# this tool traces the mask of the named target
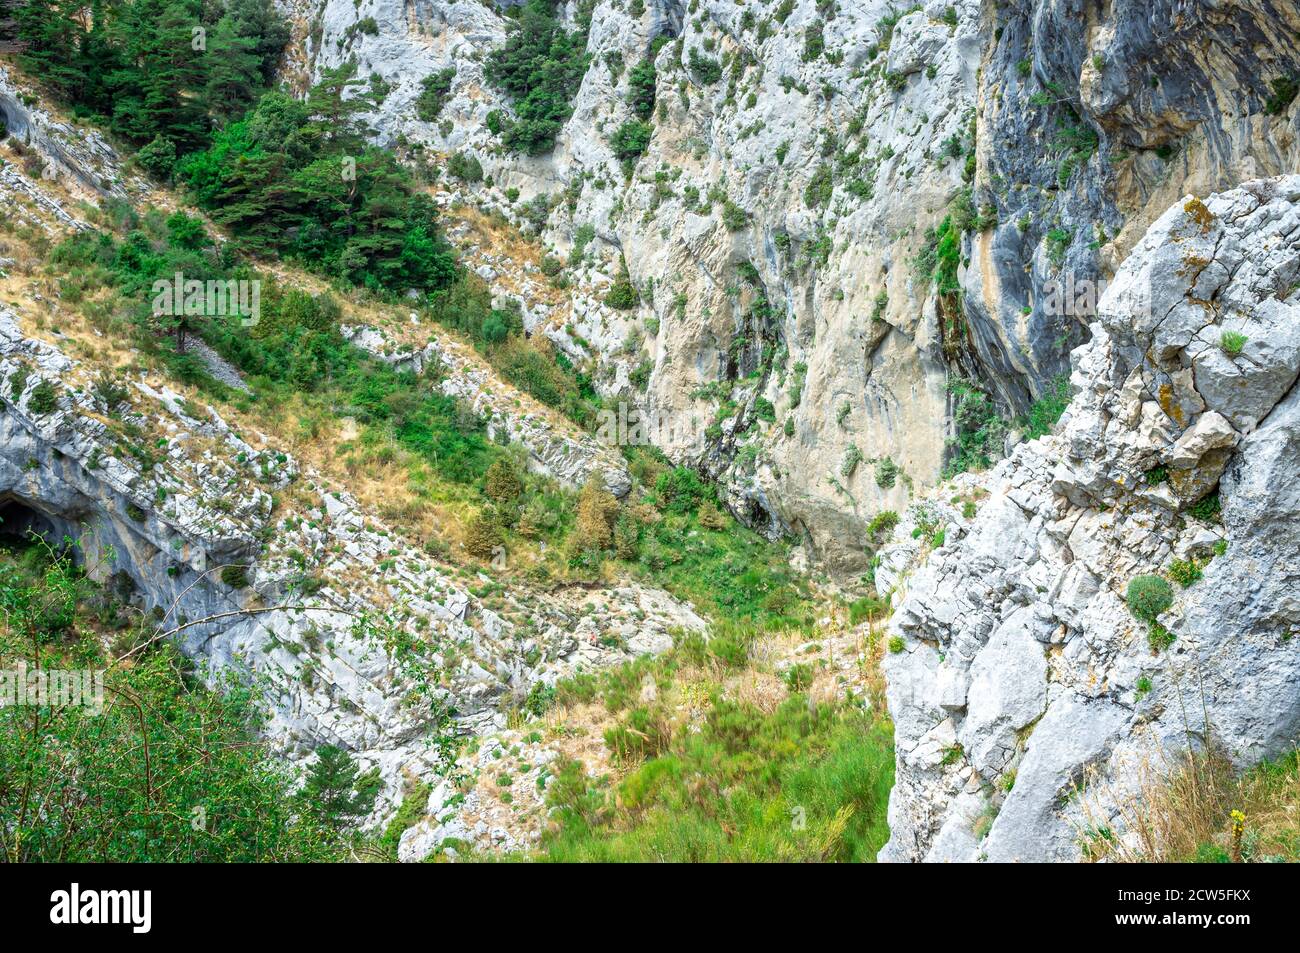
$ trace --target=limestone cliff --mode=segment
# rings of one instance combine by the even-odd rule
[[[1243,767],[1290,750],[1300,729],[1299,576],[1300,503],[1294,481],[1300,442],[1300,176],[1251,182],[1203,201],[1189,195],[1160,217],[1141,239],[1102,300],[1091,340],[1075,352],[1072,383],[1077,392],[1058,435],[1021,445],[987,477],[988,498],[964,538],[948,540],[908,582],[892,623],[899,641],[886,663],[890,703],[897,727],[898,777],[890,805],[891,838],[883,860],[1077,860],[1099,824],[1125,836],[1119,806],[1134,793],[1141,763],[1171,751],[1212,746]],[[1183,568],[1172,602],[1153,625],[1135,618],[1125,592],[1134,577],[1171,571],[1178,559]]]
[[[586,33],[586,64],[554,147],[532,156],[509,152],[496,131],[518,106],[487,79],[487,59],[511,37],[514,4],[459,0],[288,0],[297,30],[282,77],[297,88],[350,61],[375,95],[375,135],[432,182],[461,260],[589,376],[609,407],[630,405],[664,453],[718,481],[735,515],[771,537],[791,536],[856,597],[862,579],[895,605],[885,666],[899,765],[884,860],[1066,860],[1079,858],[1099,817],[1124,836],[1120,804],[1134,790],[1134,762],[1180,745],[1223,750],[1242,767],[1283,750],[1300,736],[1297,467],[1300,457],[1300,100],[1273,84],[1300,75],[1300,13],[1291,3],[1045,0],[896,4],[880,0],[592,0],[559,4],[566,27]],[[441,733],[499,733],[528,752],[535,788],[527,832],[504,832],[436,784],[400,855],[419,860],[451,837],[487,848],[530,844],[543,820],[544,768],[557,750],[514,736],[505,716],[537,685],[669,647],[671,631],[705,626],[692,608],[649,586],[607,583],[545,589],[520,575],[503,592],[291,447],[124,358],[130,375],[105,384],[98,348],[50,319],[63,306],[46,281],[4,257],[0,335],[0,505],[6,525],[82,537],[91,564],[112,552],[116,588],[139,608],[173,620],[184,651],[215,675],[235,672],[267,690],[273,740],[290,757],[336,742],[381,769],[387,787],[371,824],[391,814],[404,780],[435,781]],[[517,444],[530,467],[574,488],[596,472],[619,497],[633,484],[620,453],[503,381],[472,348],[395,304],[347,317],[351,343],[399,369],[440,368],[436,387],[485,420],[492,439]],[[87,227],[79,200],[174,208],[176,199],[128,170],[102,136],[42,109],[0,70],[0,117],[27,161],[0,165],[4,211],[25,231],[50,237]],[[1125,597],[1133,578],[1178,567],[1184,581],[1157,620],[1136,619]],[[617,154],[616,132],[633,118],[631,72],[653,64],[654,93],[644,148]],[[1054,434],[1021,442],[1020,421],[1067,374],[1072,401]],[[992,469],[949,479],[956,440],[987,424]],[[526,256],[471,234],[464,210],[541,239]],[[387,635],[439,646],[416,672],[357,620],[380,615]],[[451,727],[407,703],[432,671]],[[963,420],[954,387],[985,391],[998,420]],[[883,545],[866,527],[891,510],[908,542]],[[422,104],[426,78],[444,76],[448,90],[434,111]],[[450,155],[475,158],[483,176],[444,173]],[[503,741],[472,754],[482,769]]]
[[[387,141],[478,156],[492,185],[451,186],[469,199],[539,228],[559,254],[580,247],[570,300],[551,307],[522,296],[529,322],[576,358],[595,361],[601,388],[640,407],[663,450],[724,482],[736,515],[771,534],[794,533],[814,558],[836,570],[860,570],[870,557],[862,529],[875,511],[904,508],[912,489],[939,477],[957,429],[950,380],[968,377],[993,396],[1006,419],[1023,414],[1068,368],[1068,351],[1087,337],[1094,301],[1057,291],[1108,278],[1149,223],[1180,194],[1206,192],[1297,166],[1295,106],[1269,114],[1270,80],[1300,71],[1295,7],[1261,2],[1233,5],[1051,2],[890,4],[673,2],[567,4],[568,23],[587,27],[588,66],[554,150],[536,157],[510,154],[490,129],[492,113],[510,116],[513,103],[485,79],[484,62],[511,30],[505,4],[333,0],[300,11],[315,72],[355,58],[359,75],[377,74],[390,89],[373,118]],[[609,140],[631,112],[628,73],[647,59],[656,67],[654,130],[644,154],[623,169]],[[455,71],[438,120],[418,120],[414,105],[426,75]],[[603,295],[624,264],[642,299],[632,312],[608,307]],[[932,284],[933,253],[949,234],[947,274]],[[875,478],[885,460],[902,478]]]

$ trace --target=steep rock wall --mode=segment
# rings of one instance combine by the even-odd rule
[[[1300,176],[1252,182],[1204,201],[1188,195],[1152,224],[1103,297],[1091,341],[1074,352],[1075,396],[1059,434],[1018,446],[987,478],[988,497],[967,536],[938,550],[908,582],[891,625],[903,648],[886,659],[890,707],[896,723],[898,779],[890,801],[891,840],[880,856],[887,860],[1070,860],[1080,858],[1089,806],[1093,818],[1125,836],[1119,805],[1134,791],[1140,762],[1170,752],[1213,745],[1242,766],[1287,751],[1300,735],[1300,542],[1300,501],[1294,481],[1300,442]],[[1182,589],[1159,621],[1173,639],[1161,652],[1125,603],[1126,586],[1137,575],[1166,572],[1174,559],[1197,561],[1204,577]],[[1218,490],[1222,520],[1196,504]],[[1222,342],[1231,331],[1247,336],[1238,354]]]
[[[574,268],[572,302],[529,319],[572,357],[596,361],[600,388],[639,407],[659,447],[721,480],[736,514],[772,535],[795,532],[822,563],[844,572],[864,567],[863,525],[878,509],[904,509],[913,487],[938,478],[954,431],[949,380],[956,375],[980,381],[1009,417],[1022,414],[1067,367],[1069,350],[1087,338],[1096,295],[1063,306],[1057,286],[1107,280],[1151,221],[1179,195],[1231,187],[1247,177],[1285,172],[1300,163],[1295,106],[1268,116],[1269,80],[1300,72],[1295,7],[1263,1],[1234,5],[1056,0],[1010,3],[860,4],[677,2],[567,4],[569,23],[590,15],[587,70],[553,152],[537,157],[509,155],[486,127],[489,113],[512,105],[484,80],[484,60],[507,36],[507,18],[477,2],[329,1],[314,16],[311,48],[316,71],[355,57],[362,77],[375,71],[393,88],[374,116],[382,138],[478,156],[493,185],[453,188],[475,201],[524,223],[523,202],[547,195],[553,204],[542,234],[563,254],[586,226],[596,231],[586,263]],[[626,76],[656,48],[655,134],[628,176],[608,141],[631,113]],[[973,212],[956,251],[957,294],[936,291],[914,262],[934,240],[927,232],[961,205]],[[424,75],[455,68],[450,97],[437,122],[419,122],[413,104]],[[605,306],[603,294],[625,263],[643,303],[631,313]],[[886,458],[903,473],[893,484],[874,476]],[[691,64],[718,63],[720,79]],[[377,33],[357,28],[373,16]]]

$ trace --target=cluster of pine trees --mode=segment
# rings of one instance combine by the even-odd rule
[[[373,105],[369,85],[354,78],[355,66],[350,63],[326,74],[305,100],[277,90],[267,92],[243,118],[220,129],[209,148],[180,160],[175,170],[214,220],[235,232],[250,251],[291,256],[355,284],[400,292],[410,289],[430,291],[447,286],[456,276],[453,252],[438,228],[436,207],[427,195],[414,189],[409,174],[388,151],[368,144],[361,114]]]
[[[506,149],[531,155],[544,154],[552,149],[559,131],[572,112],[571,102],[579,87],[587,65],[586,44],[591,7],[582,3],[578,11],[579,29],[572,32],[566,31],[557,13],[556,0],[528,0],[512,12],[517,21],[506,43],[489,55],[485,73],[489,80],[512,98],[516,116],[512,120],[495,110],[488,118],[488,126],[500,134]]]
[[[7,0],[20,50],[19,62],[84,117],[104,118],[115,133],[156,153],[177,155],[205,145],[213,129],[243,113],[270,82],[289,33],[288,25],[268,0],[61,0]]]
[[[456,275],[454,255],[439,231],[435,206],[389,153],[369,145],[362,114],[374,105],[372,86],[356,79],[352,63],[326,75],[304,100],[270,87],[290,30],[269,0],[0,0],[0,21],[9,18],[21,46],[20,64],[79,115],[102,122],[119,136],[139,147],[135,160],[152,174],[188,185],[196,202],[233,233],[244,251],[292,258],[347,282],[399,293],[412,289],[431,291],[447,286]]]

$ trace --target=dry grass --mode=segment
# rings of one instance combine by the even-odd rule
[[[789,693],[786,684],[772,673],[750,669],[735,677],[728,686],[727,693],[729,697],[742,704],[749,705],[766,715],[772,715],[785,700]]]
[[[1226,855],[1235,860],[1278,858],[1300,861],[1300,772],[1297,767],[1299,752],[1239,774],[1220,752],[1157,751],[1137,757],[1129,766],[1135,779],[1133,788],[1122,793],[1110,785],[1086,786],[1080,798],[1086,824],[1080,833],[1085,859],[1127,862],[1184,862]],[[1234,836],[1234,811],[1244,816],[1239,836]],[[1118,818],[1112,823],[1106,804],[1118,804]]]

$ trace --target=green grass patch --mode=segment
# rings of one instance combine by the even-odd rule
[[[890,726],[852,706],[812,708],[803,695],[794,695],[770,715],[741,704],[716,699],[698,731],[678,731],[659,754],[647,759],[615,786],[603,779],[589,780],[573,761],[562,767],[548,797],[559,827],[544,841],[538,859],[561,862],[712,862],[873,861],[889,835],[885,815],[894,769]]]

